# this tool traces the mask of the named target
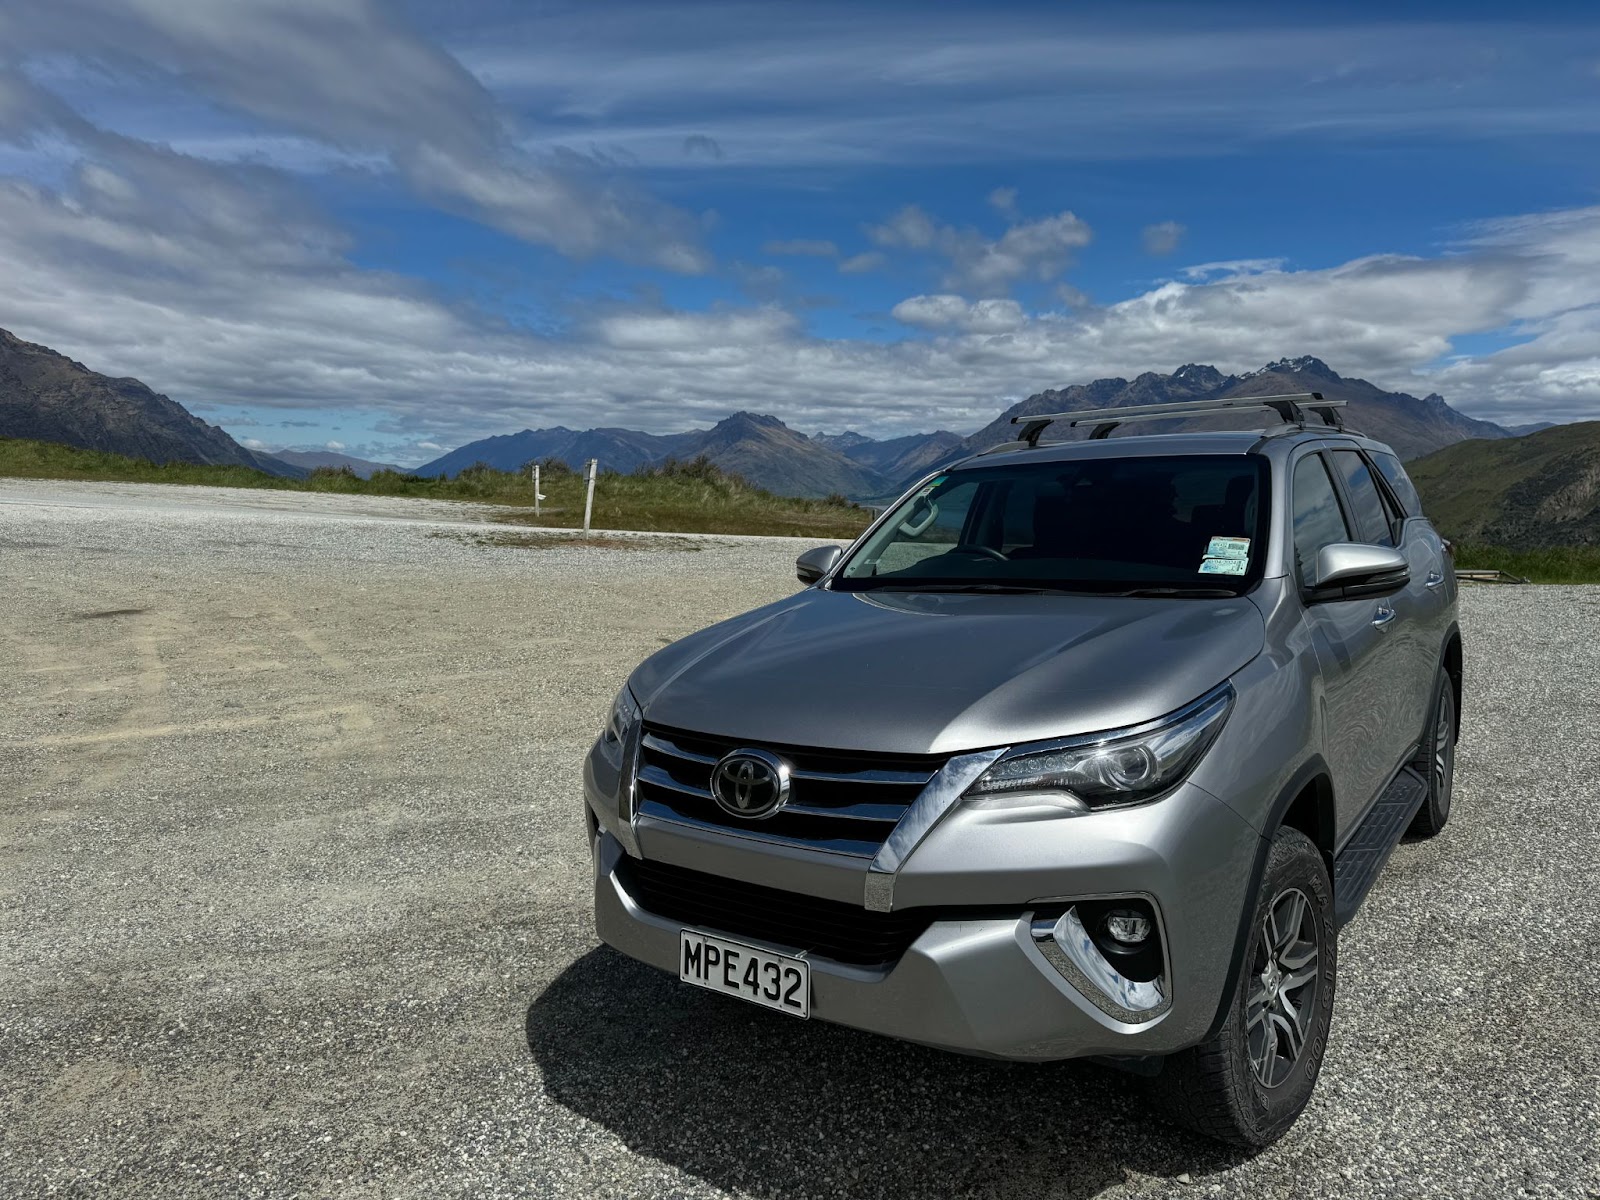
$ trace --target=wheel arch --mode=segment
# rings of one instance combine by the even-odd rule
[[[1293,828],[1305,834],[1314,844],[1323,858],[1331,885],[1337,836],[1336,808],[1331,772],[1321,755],[1313,755],[1302,764],[1280,790],[1263,824],[1238,922],[1232,954],[1216,1013],[1203,1039],[1207,1041],[1216,1036],[1227,1016],[1249,944],[1251,922],[1274,837],[1282,827]]]
[[[1455,736],[1459,743],[1462,716],[1463,684],[1463,647],[1459,626],[1453,621],[1447,631],[1441,654],[1441,665],[1451,681],[1455,704]]]

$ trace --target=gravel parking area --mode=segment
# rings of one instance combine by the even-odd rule
[[[794,540],[642,537],[623,548],[485,544],[470,507],[177,489],[0,482],[0,1196],[976,1196],[1600,1196],[1600,888],[1600,588],[1479,588],[1463,596],[1469,672],[1453,822],[1438,840],[1402,845],[1342,943],[1335,1031],[1314,1105],[1283,1143],[1251,1158],[1156,1123],[1129,1078],[1086,1064],[1031,1066],[967,1059],[770,1013],[691,989],[600,947],[592,932],[576,770],[614,691],[636,661],[672,638],[793,590]]]

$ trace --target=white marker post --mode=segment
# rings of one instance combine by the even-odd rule
[[[589,459],[585,465],[585,472],[587,485],[583,529],[586,533],[590,531],[592,510],[597,470],[597,459]]]
[[[541,494],[540,487],[541,466],[535,462],[532,467],[534,499],[534,510],[537,517],[540,513],[540,503],[545,497]]]

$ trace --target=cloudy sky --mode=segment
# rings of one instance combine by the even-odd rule
[[[480,0],[414,6],[366,0],[10,0],[0,11],[0,325],[112,374],[133,374],[254,445],[322,446],[413,464],[474,437],[540,426],[622,425],[662,432],[706,425],[740,407],[775,414],[804,431],[856,428],[881,435],[982,425],[1006,403],[1042,388],[1199,362],[1234,371],[1305,353],[1394,389],[1440,392],[1467,413],[1508,422],[1600,417],[1600,5],[1439,3],[1302,6],[972,3],[544,3]]]

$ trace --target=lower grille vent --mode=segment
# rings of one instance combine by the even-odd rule
[[[616,867],[620,883],[639,906],[658,916],[737,938],[751,938],[848,964],[877,965],[897,961],[934,920],[932,909],[911,909],[888,913],[871,912],[862,907],[715,876],[669,864],[626,857]]]

